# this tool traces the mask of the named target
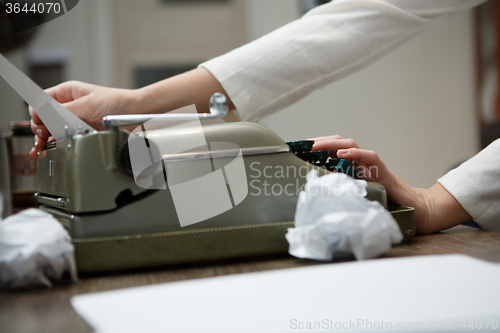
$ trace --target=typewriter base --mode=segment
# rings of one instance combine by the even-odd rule
[[[94,272],[167,265],[218,260],[284,253],[288,252],[288,244],[285,238],[286,230],[294,226],[294,222],[279,222],[275,223],[202,229],[122,236],[73,239],[78,272]],[[413,236],[416,232],[413,208],[407,207],[390,207],[391,213],[399,224],[405,238]]]

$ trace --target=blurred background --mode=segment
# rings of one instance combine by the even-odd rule
[[[262,120],[261,124],[270,128],[286,140],[298,140],[316,136],[336,134],[355,139],[362,147],[377,151],[392,171],[413,186],[429,187],[452,167],[476,154],[487,143],[497,137],[500,118],[498,110],[497,23],[498,6],[496,2],[446,18],[417,36],[389,55],[357,73],[315,92],[298,103]],[[126,88],[137,88],[196,67],[200,63],[238,47],[300,17],[304,12],[326,1],[304,0],[140,0],[86,0],[80,2],[68,13],[29,31],[33,36],[27,43],[1,51],[7,58],[44,88],[69,80],[79,80],[101,85]],[[29,120],[27,106],[0,77],[0,132],[9,135],[9,124],[13,121]],[[12,170],[32,176],[34,169],[18,161],[22,166],[10,164]],[[6,176],[7,159],[3,147],[2,170],[4,192],[10,178]],[[33,142],[32,134],[24,136]]]

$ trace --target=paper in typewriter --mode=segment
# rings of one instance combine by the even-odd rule
[[[56,140],[60,140],[72,135],[77,132],[88,130],[89,131],[95,131],[93,128],[73,114],[45,92],[28,77],[13,65],[0,53],[0,75],[28,104],[32,106],[51,134]]]

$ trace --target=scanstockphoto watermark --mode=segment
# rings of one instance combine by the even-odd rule
[[[422,321],[410,322],[394,322],[381,320],[379,321],[372,321],[365,319],[351,319],[343,321],[340,321],[328,319],[324,319],[320,321],[300,321],[296,319],[291,319],[290,322],[289,328],[295,330],[373,330],[402,329],[423,329],[424,325]]]
[[[337,320],[325,319],[318,321],[303,321],[292,318],[289,322],[289,328],[293,330],[312,330],[316,331],[321,330],[378,330],[382,331],[395,329],[398,330],[414,330],[418,331],[425,330],[483,330],[495,330],[499,328],[499,323],[497,319],[480,318],[476,319],[461,320],[453,319],[429,319],[426,321],[395,321],[381,320],[377,321],[365,319],[352,319],[341,321]]]
[[[279,196],[283,195],[290,196],[297,196],[304,188],[304,184],[301,180],[305,179],[309,171],[313,169],[313,165],[307,165],[297,166],[293,165],[283,166],[279,165],[275,166],[268,165],[264,165],[260,162],[254,162],[250,164],[249,181],[249,195],[256,196]],[[357,182],[354,187],[347,187],[341,184],[337,184],[329,187],[314,187],[309,190],[307,195],[344,195],[342,194],[362,196],[365,192],[365,187],[362,183]],[[378,166],[371,166],[369,167],[357,167],[357,174],[359,178],[376,177],[378,176]]]

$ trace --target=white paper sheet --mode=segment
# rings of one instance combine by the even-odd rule
[[[460,255],[444,255],[372,260],[359,262],[340,263],[201,279],[84,295],[73,297],[71,302],[76,311],[98,332],[262,332],[383,331],[403,332],[412,331],[458,331],[452,325],[470,324],[482,325],[481,332],[493,330],[500,322],[500,265],[483,261]]]
[[[49,95],[46,93],[27,76],[13,65],[0,53],[0,75],[28,104],[32,106],[51,134],[57,140],[61,140],[74,133],[86,130],[95,131],[94,129],[65,108]]]

